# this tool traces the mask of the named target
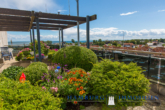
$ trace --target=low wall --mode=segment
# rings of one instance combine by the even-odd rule
[[[154,92],[162,95],[165,96],[165,86],[160,85],[160,84],[155,83],[151,83],[150,86],[152,91]]]

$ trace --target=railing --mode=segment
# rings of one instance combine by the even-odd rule
[[[99,48],[99,50],[98,51],[98,47],[91,47],[94,49],[92,49],[96,54],[97,55],[99,60],[101,60],[101,58],[106,58],[114,60],[112,61],[117,61],[126,63],[127,64],[131,62],[137,63],[138,66],[142,66],[140,67],[144,70],[146,70],[142,73],[151,81],[160,84],[164,86],[165,86],[165,58],[159,58],[164,56],[161,55],[165,55],[165,53],[157,52],[139,51],[132,50],[114,49],[107,49]],[[159,55],[158,57],[154,57],[154,55]],[[130,52],[136,54],[129,54]],[[140,54],[143,53],[143,55],[137,55]],[[127,52],[129,53],[124,53]]]

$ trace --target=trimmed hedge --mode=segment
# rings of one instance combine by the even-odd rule
[[[17,75],[17,79],[18,81],[22,73],[24,73],[26,77],[26,80],[28,80],[32,83],[30,84],[34,84],[38,81],[41,80],[41,75],[42,77],[43,73],[48,73],[48,69],[46,64],[41,62],[36,62],[32,63],[26,68]]]
[[[84,47],[76,46],[68,46],[70,47],[66,47],[59,50],[58,51],[53,59],[53,63],[58,63],[62,64],[63,67],[66,63],[68,65],[68,69],[70,69],[76,67],[81,68],[87,71],[90,71],[92,68],[94,63],[95,64],[98,60],[96,54],[92,51],[91,50]]]

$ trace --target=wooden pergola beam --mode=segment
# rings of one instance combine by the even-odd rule
[[[44,24],[39,24],[40,27],[44,27],[53,28],[67,28],[67,26],[63,25],[56,25]],[[36,26],[36,24],[33,24],[33,26]]]
[[[15,24],[13,23],[18,24],[30,24],[30,21],[14,21],[2,20],[0,18],[0,22],[3,23],[12,23]]]
[[[25,16],[31,16],[31,11],[19,10],[14,9],[0,8],[0,14],[12,15]]]
[[[38,18],[43,18],[56,19],[60,19],[69,20],[82,21],[86,21],[86,17],[82,17],[72,16],[66,15],[52,14],[46,13],[42,13],[38,12],[40,13],[36,12],[36,16],[40,17]]]
[[[52,28],[44,27],[40,27],[40,29],[45,30],[59,30],[59,28]],[[35,26],[34,29],[37,29]]]
[[[41,23],[45,23],[58,24],[64,24],[73,25],[77,25],[77,22],[71,21],[67,21],[57,20],[43,19],[39,19],[40,24]]]
[[[30,30],[28,30],[29,32],[32,27],[33,23],[35,19],[34,11],[32,11],[31,14],[32,15],[31,18],[29,29]]]
[[[0,22],[0,27],[7,26],[17,26],[15,25],[22,26],[29,26],[31,24],[25,23],[27,24],[21,23],[8,23]]]
[[[16,16],[12,16],[0,15],[0,19],[5,20],[10,20],[14,21],[12,20],[21,21],[30,21],[31,20],[30,17],[23,17],[19,16],[21,17]]]
[[[0,31],[24,31],[28,32],[28,30],[20,29],[0,29]]]

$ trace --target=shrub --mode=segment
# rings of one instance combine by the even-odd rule
[[[42,109],[49,110],[62,110],[60,107],[62,103],[62,102],[61,98],[51,96],[53,95],[48,92],[41,89],[43,88],[36,86],[32,86],[29,82],[21,83],[17,81],[15,81],[2,77],[0,77],[0,97],[0,108],[3,110],[38,110],[36,109],[44,110]]]
[[[21,72],[24,68],[25,67],[16,66],[12,66],[8,68],[4,70],[3,70],[2,74],[6,77],[11,78],[9,79],[14,79],[15,80],[18,73]]]
[[[19,61],[23,59],[24,55],[22,51],[20,51],[15,58],[16,61]]]
[[[25,49],[22,49],[22,51],[25,57],[28,57],[26,56],[30,55],[31,49],[27,48],[23,48]]]
[[[48,54],[48,59],[51,60],[53,60],[51,59],[56,56],[54,55],[58,52],[54,50],[50,50]]]
[[[47,44],[42,41],[40,41],[41,53],[45,53],[43,54],[47,55],[49,51],[49,48],[51,47],[47,46]],[[38,51],[38,42],[39,41],[35,40],[35,48],[36,54],[40,53]],[[30,43],[30,47],[33,51],[34,50],[33,43]]]
[[[83,47],[77,46],[68,46],[70,47],[66,47],[59,50],[58,51],[56,54],[57,55],[53,58],[53,62],[62,64],[63,65],[68,64],[68,69],[70,69],[76,67],[82,68],[87,71],[90,71],[92,68],[94,63],[95,64],[97,61],[97,57],[95,53],[89,49]]]
[[[40,80],[41,80],[41,75],[42,77],[43,73],[46,73],[47,75],[48,71],[47,65],[41,62],[35,62],[33,63],[32,63],[26,68],[17,75],[17,79],[18,81],[22,73],[24,73],[26,77],[27,81],[28,79],[32,84],[36,84],[34,83],[36,82]]]
[[[89,92],[93,94],[94,95],[102,96],[103,94],[106,95],[112,94],[113,95],[117,96],[116,101],[115,99],[115,104],[117,104],[120,106],[126,106],[130,104],[132,104],[132,101],[131,103],[125,102],[119,102],[119,100],[118,96],[145,96],[149,91],[149,80],[142,74],[143,70],[135,63],[132,63],[132,62],[127,65],[125,63],[115,62],[110,61],[110,60],[105,59],[102,61],[94,65],[91,71],[91,79],[89,82]],[[140,101],[139,103],[135,103],[138,105],[142,104],[141,103]]]

